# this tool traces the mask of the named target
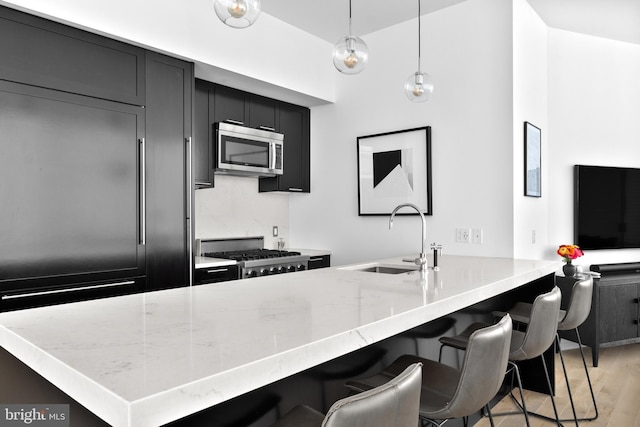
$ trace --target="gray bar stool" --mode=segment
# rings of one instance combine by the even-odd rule
[[[556,330],[560,311],[561,297],[560,289],[556,286],[550,292],[537,296],[532,305],[528,325],[526,332],[513,330],[509,355],[509,366],[517,381],[521,402],[516,399],[513,393],[513,381],[510,393],[511,397],[520,408],[525,418],[526,425],[530,426],[528,414],[525,403],[519,369],[515,362],[529,360],[539,357],[542,361],[553,407],[555,416],[554,421],[561,427],[559,419],[547,366],[543,356],[544,352],[551,347],[554,342],[557,330]],[[462,350],[468,350],[470,338],[475,331],[487,325],[482,323],[475,323],[467,327],[459,336],[439,338],[442,346],[447,346]],[[510,414],[501,413],[492,415],[497,416]]]
[[[574,419],[562,419],[559,421],[575,421],[577,426],[579,421],[590,421],[595,420],[598,416],[598,411],[595,397],[586,362],[578,327],[586,320],[589,315],[591,308],[593,289],[593,277],[588,277],[576,281],[573,285],[568,305],[566,310],[560,310],[559,320],[557,326],[557,331],[567,331],[574,330],[576,334],[585,373],[589,387],[595,413],[593,417],[578,418],[564,360],[560,346],[560,337],[556,333],[556,340],[559,352],[573,414]],[[532,308],[531,304],[519,302],[508,311],[514,321],[526,324],[530,322]],[[496,317],[506,314],[501,312],[495,312]],[[542,415],[535,414],[544,418],[550,418]]]
[[[307,406],[296,406],[270,427],[354,427],[416,427],[418,420],[418,411],[420,399],[421,369],[421,363],[413,363],[396,377],[366,392],[347,397],[334,403],[325,415]]]
[[[466,427],[469,416],[485,408],[501,387],[506,373],[512,330],[511,316],[507,315],[498,323],[475,331],[469,336],[468,347],[460,370],[441,363],[411,355],[402,355],[381,372],[371,377],[350,381],[345,385],[355,392],[365,392],[395,377],[409,365],[417,362],[422,363],[422,380],[419,412],[421,421],[441,427],[447,419],[463,418]],[[490,418],[492,426],[494,421]]]

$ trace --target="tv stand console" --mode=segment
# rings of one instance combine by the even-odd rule
[[[640,263],[620,263],[612,264],[591,265],[591,270],[601,274],[601,278],[595,278],[593,292],[591,311],[589,317],[579,328],[582,343],[592,348],[592,358],[594,367],[598,366],[598,358],[600,348],[640,342],[640,311],[639,307],[640,289]],[[557,276],[557,283],[563,294],[563,304],[567,303],[573,285],[582,276],[572,277]],[[567,331],[560,334],[561,337],[576,342],[575,332]]]

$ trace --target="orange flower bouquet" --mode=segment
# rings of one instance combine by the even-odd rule
[[[571,261],[584,255],[583,251],[576,245],[560,245],[557,251],[557,254],[560,255],[565,263],[563,267],[563,271],[566,277],[574,276],[577,272],[577,268],[572,263]]]
[[[560,245],[556,253],[561,256],[564,262],[569,263],[573,260],[584,255],[584,252],[576,245]]]

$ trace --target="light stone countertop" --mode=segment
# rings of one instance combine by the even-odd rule
[[[444,255],[440,257],[440,270],[421,275],[418,271],[402,274],[379,274],[352,270],[348,267],[334,267],[288,274],[152,292],[6,313],[0,313],[0,345],[30,367],[111,425],[118,426],[153,426],[167,423],[384,339],[553,273],[561,267],[559,262]],[[400,257],[378,262],[384,265],[409,266]]]

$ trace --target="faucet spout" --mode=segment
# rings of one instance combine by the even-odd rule
[[[410,203],[405,203],[397,206],[392,212],[389,221],[389,229],[391,229],[393,225],[393,220],[396,214],[401,208],[408,207],[413,209],[420,215],[422,227],[422,231],[421,252],[419,256],[415,261],[416,264],[419,265],[421,270],[423,271],[427,270],[427,262],[425,249],[426,235],[426,221],[424,216],[420,209],[414,204]]]

